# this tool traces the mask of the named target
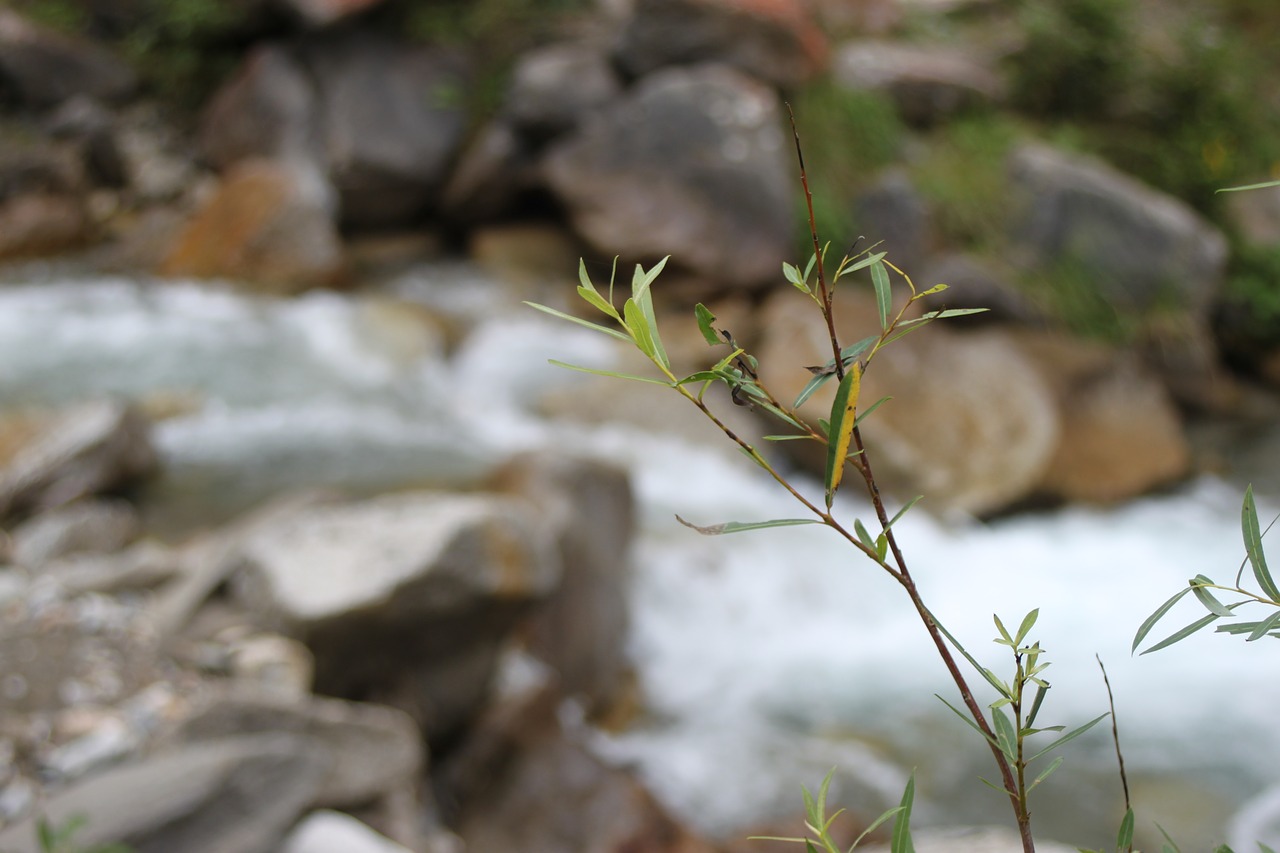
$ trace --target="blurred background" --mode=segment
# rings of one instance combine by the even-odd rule
[[[647,364],[609,337],[526,308],[526,300],[597,321],[573,293],[581,270],[601,288],[671,256],[653,291],[668,352],[689,373],[718,361],[690,316],[699,301],[760,361],[762,382],[791,401],[831,351],[819,314],[781,275],[814,254],[791,115],[827,260],[874,247],[898,268],[896,295],[945,283],[932,306],[989,308],[903,339],[875,360],[862,399],[890,398],[864,426],[892,512],[916,495],[926,496],[895,529],[936,616],[987,665],[1002,670],[991,613],[1014,625],[1034,607],[1053,685],[1040,720],[1074,727],[1108,710],[1097,654],[1109,669],[1141,846],[1160,844],[1160,825],[1186,849],[1280,843],[1274,648],[1209,633],[1141,658],[1130,647],[1141,622],[1197,573],[1231,584],[1241,563],[1240,500],[1251,483],[1265,524],[1280,507],[1280,188],[1218,192],[1280,178],[1280,6],[1255,0],[575,0],[7,0],[0,9],[0,848],[37,849],[34,822],[45,815],[82,845],[123,841],[137,851],[399,849],[442,851],[767,851],[748,834],[802,835],[801,784],[814,789],[829,769],[848,842],[897,798],[914,768],[921,832],[1011,823],[984,746],[932,695],[955,692],[898,587],[825,531],[805,527],[706,539],[675,522],[763,521],[801,512],[688,405],[661,388],[566,371],[547,359],[638,374]],[[1038,835],[1078,845],[1107,845],[1125,809],[1112,741],[1104,724],[1067,747],[1067,762],[1032,798]],[[866,274],[841,280],[835,307],[842,344],[877,331],[875,299]],[[808,494],[821,495],[822,462],[781,442],[776,463]],[[740,436],[778,431],[716,388],[707,397]],[[846,518],[874,516],[851,481],[836,504]],[[1192,601],[1173,611],[1148,644],[1203,614]],[[825,418],[830,393],[802,411]]]

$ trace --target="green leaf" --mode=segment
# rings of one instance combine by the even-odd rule
[[[904,810],[903,806],[899,805],[891,808],[882,813],[864,829],[864,830],[854,841],[850,847],[849,852],[853,850],[871,833],[890,818],[898,814]]]
[[[919,296],[930,296],[944,291],[950,287],[947,284],[939,283],[922,292]]]
[[[631,339],[626,335],[618,331],[565,313],[540,304],[526,301],[526,305],[540,311],[611,336],[623,341],[630,343]]]
[[[662,271],[671,256],[667,256],[662,259],[649,270],[645,271],[641,265],[637,264],[633,274],[632,289],[632,297],[639,302],[642,294],[647,290]]]
[[[855,363],[845,375],[837,390],[830,414],[830,430],[824,482],[827,508],[831,508],[836,493],[844,475],[846,457],[848,453],[856,420],[855,412],[859,394],[861,374],[860,364]]]
[[[1135,815],[1132,808],[1128,808],[1121,823],[1117,837],[1117,849],[1118,853],[1128,853],[1132,848],[1134,831]]]
[[[1170,646],[1190,636],[1220,618],[1214,614],[1210,614],[1188,625],[1161,641],[1143,651],[1142,655],[1148,654]]]
[[[1109,716],[1109,713],[1105,713],[1095,718],[1089,722],[1077,728],[1057,739],[1027,759],[1028,763],[1072,740],[1085,733],[1102,720]]]
[[[1227,617],[1232,617],[1234,614],[1206,589],[1203,584],[1211,585],[1215,583],[1209,578],[1201,574],[1189,582],[1193,592],[1202,605],[1212,613],[1218,616]]]
[[[891,529],[894,525],[899,520],[912,508],[921,500],[923,499],[923,495],[917,495],[909,501],[895,514],[886,527],[886,530]]]
[[[711,325],[717,317],[702,303],[695,304],[695,315],[699,329],[709,346],[716,346],[724,343]]]
[[[1131,654],[1135,651],[1153,627],[1170,609],[1191,590],[1186,588],[1169,598],[1146,619],[1139,628],[1131,645]]]
[[[871,264],[871,274],[874,286],[881,329],[887,329],[892,298],[890,281],[886,268],[879,259]]]
[[[883,564],[886,560],[888,549],[888,540],[886,534],[882,533],[876,538],[875,549],[878,560]]]
[[[1278,610],[1266,619],[1258,623],[1257,627],[1248,636],[1247,641],[1251,642],[1261,638],[1280,625],[1280,610]]]
[[[1011,763],[1016,762],[1017,758],[1017,737],[1013,722],[1002,709],[996,708],[992,714],[998,746]]]
[[[1014,639],[1015,645],[1020,645],[1034,625],[1038,618],[1039,611],[1037,607],[1028,613],[1022,622]]]
[[[1280,592],[1268,569],[1263,551],[1256,506],[1250,484],[1246,490],[1242,511],[1242,528],[1248,558],[1260,587],[1271,600],[1280,604]]]
[[[986,668],[981,666],[977,661],[930,611],[929,616],[939,630],[979,673],[1003,696],[1010,696],[1010,690]]]
[[[657,322],[652,301],[652,295],[648,284],[665,263],[665,259],[653,269],[648,275],[638,294],[627,302],[635,304],[644,320],[643,326],[647,331],[647,336],[650,342],[655,360],[668,369],[670,364],[659,334]],[[628,324],[635,332],[635,325],[628,317]],[[626,314],[626,307],[624,303],[624,317]]]
[[[865,256],[861,259],[847,266],[840,271],[839,278],[866,268],[881,261],[887,256],[887,252],[882,251],[880,252],[872,253]]]
[[[815,519],[781,519],[759,522],[729,522],[707,526],[696,525],[676,515],[677,520],[683,525],[706,535],[718,535],[776,527],[782,527],[815,524],[822,524],[822,521]]]
[[[870,415],[879,407],[883,404],[893,399],[891,396],[886,396],[879,399],[857,415],[854,426],[860,426],[864,419]]]
[[[632,299],[628,299],[624,304],[623,314],[625,323],[632,336],[633,340],[642,353],[654,361],[661,363],[658,357],[658,351],[653,335],[654,331],[640,306]]]
[[[1039,774],[1031,784],[1027,787],[1026,791],[1028,794],[1039,784],[1050,776],[1053,772],[1057,770],[1065,760],[1065,756],[1057,756],[1046,769]]]
[[[761,436],[762,440],[771,441],[813,440],[815,437],[807,433],[802,435],[797,435],[793,434],[787,435],[769,435]]]
[[[982,738],[998,748],[999,746],[995,739],[982,730],[970,716],[959,710],[938,694],[934,694],[936,698],[949,708],[958,717],[982,737]]]
[[[993,619],[999,633],[1004,642],[1005,645],[1013,646],[1014,642],[1012,638],[1005,628],[998,616],[999,615],[993,614]]]
[[[1181,853],[1180,849],[1170,836],[1157,821],[1155,825],[1165,840],[1166,844],[1164,849],[1172,852],[1170,853]]]
[[[1041,682],[1037,687],[1037,691],[1033,701],[1032,707],[1027,718],[1027,725],[1030,726],[1034,725],[1035,720],[1038,714],[1048,689],[1047,683]]]
[[[700,382],[721,381],[727,381],[725,376],[714,371],[699,371],[678,380],[675,385],[682,385]]]
[[[1280,186],[1280,181],[1270,181],[1234,187],[1222,188],[1214,191],[1218,193],[1247,191]]]
[[[618,318],[618,313],[615,308],[606,301],[596,291],[582,287],[578,287],[577,291],[582,298],[598,310],[616,319]]]
[[[609,377],[658,385],[666,387],[672,387],[672,383],[664,380],[659,380],[648,377],[590,368],[571,364],[550,358],[548,362],[556,366],[580,372]]]
[[[793,404],[792,409],[798,409],[815,392],[830,379],[834,376],[834,373],[827,373],[814,375],[812,379],[808,382],[802,390]]]
[[[910,775],[906,785],[900,805],[901,810],[897,813],[892,830],[890,846],[891,853],[915,853],[909,826],[911,817],[915,787],[914,770]]]
[[[860,542],[870,550],[875,551],[876,549],[875,540],[871,535],[860,519],[855,519],[854,522],[855,531]]]
[[[807,276],[802,274],[798,268],[784,261],[783,266],[784,276],[788,282],[798,289],[807,294],[811,294],[811,290],[807,282]]]

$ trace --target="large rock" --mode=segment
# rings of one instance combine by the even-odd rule
[[[1040,480],[1059,443],[1060,431],[1053,394],[1031,360],[1000,332],[977,330],[960,335],[938,324],[897,341],[876,357],[863,380],[860,399],[863,408],[886,396],[893,397],[865,421],[862,430],[879,482],[903,498],[924,494],[931,509],[981,514],[992,512],[1028,495]],[[793,294],[781,294],[763,309],[770,319],[758,354],[762,381],[782,400],[793,400],[811,377],[800,365],[821,364],[831,356],[826,329],[812,303]],[[876,331],[876,310],[870,293],[849,286],[838,291],[837,307],[842,343],[849,344]],[[831,381],[801,409],[811,422],[828,417],[836,385]],[[846,478],[846,488],[860,488],[860,482]],[[820,467],[819,455],[808,459]]]
[[[573,128],[583,116],[606,105],[621,93],[622,82],[605,54],[588,43],[565,42],[549,45],[523,54],[516,62],[505,98],[503,113],[519,130],[538,135],[552,135]]]
[[[49,194],[34,194],[15,197],[0,205],[0,259],[27,257],[50,254],[75,248],[89,241],[91,231],[90,222],[82,202],[74,196]]]
[[[46,798],[41,814],[52,826],[61,826],[74,817],[85,820],[83,828],[76,836],[76,843],[88,847],[108,843],[123,843],[138,853],[170,853],[178,850],[211,853],[266,853],[275,849],[288,828],[307,807],[322,779],[327,757],[313,749],[311,739],[275,731],[265,735],[242,736],[209,741],[168,752],[98,774]],[[0,831],[0,848],[15,853],[38,853],[35,817],[28,817]]]
[[[544,528],[553,534],[563,563],[563,576],[555,592],[540,606],[527,629],[531,652],[555,668],[565,693],[583,698],[588,710],[600,710],[621,688],[628,670],[626,647],[629,636],[628,592],[630,575],[629,550],[635,527],[635,502],[625,470],[610,464],[585,458],[534,454],[517,458],[496,475],[500,486],[526,499]]]
[[[227,172],[213,197],[187,222],[158,271],[167,276],[223,277],[250,282],[265,292],[289,294],[311,287],[333,285],[341,281],[346,270],[342,244],[333,221],[331,190],[322,177],[304,162],[293,164],[275,161],[249,160],[240,162]]]
[[[499,649],[509,631],[534,602],[548,594],[559,580],[560,568],[551,535],[521,501],[493,496],[408,493],[388,495],[362,503],[304,508],[282,515],[247,536],[242,547],[243,568],[235,584],[240,601],[264,623],[305,641],[316,656],[316,687],[320,692],[356,698],[378,698],[411,711],[431,736],[445,734],[464,721],[485,695]]]
[[[153,471],[157,463],[147,419],[133,406],[115,401],[98,401],[74,407],[61,414],[38,436],[19,448],[9,460],[0,460],[0,517],[11,513],[55,507],[83,497],[108,491],[128,484]]]
[[[794,86],[817,75],[825,66],[829,49],[824,35],[813,19],[807,4],[798,0],[635,0],[616,49],[618,63],[631,75],[639,77],[665,66],[713,61],[727,63],[759,79],[780,86]]]
[[[596,114],[576,132],[552,147],[544,166],[551,189],[567,205],[574,227],[601,252],[633,258],[657,258],[671,253],[676,263],[718,281],[749,287],[777,278],[781,262],[791,250],[793,207],[791,149],[781,127],[778,98],[773,91],[725,66],[710,65],[655,72],[640,82],[629,96]]]
[[[1047,271],[1064,268],[1089,279],[1107,303],[1128,311],[1182,311],[1202,320],[1224,278],[1228,244],[1222,234],[1182,202],[1154,190],[1101,163],[1039,145],[1027,145],[1015,150],[1010,161],[1009,236],[1017,259],[1029,269]]]
[[[329,810],[320,810],[312,813],[299,823],[284,841],[279,853],[411,853],[410,849],[394,842],[349,815]]]
[[[105,100],[121,100],[133,93],[138,82],[129,66],[95,43],[32,23],[10,9],[0,9],[0,98],[5,96],[27,107],[40,109],[54,106],[79,93]]]
[[[1134,497],[1189,475],[1192,455],[1180,418],[1163,385],[1133,359],[1093,343],[1029,332],[1017,337],[1019,348],[1030,355],[1053,390],[1058,404],[1062,438],[1036,490],[1069,501],[1113,502]]]
[[[140,520],[133,506],[122,500],[85,500],[41,514],[12,530],[12,556],[18,564],[31,568],[41,567],[51,559],[77,553],[109,554],[121,549],[140,534]]]
[[[848,88],[881,92],[891,98],[905,121],[918,126],[933,125],[965,109],[999,102],[1004,96],[1004,83],[994,71],[963,51],[937,45],[914,45],[874,40],[848,42],[838,49],[833,65],[833,77]]]

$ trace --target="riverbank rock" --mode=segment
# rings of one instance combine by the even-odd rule
[[[641,80],[627,95],[589,118],[576,132],[553,144],[545,160],[545,174],[551,190],[566,206],[575,229],[603,254],[650,260],[671,254],[674,262],[710,279],[745,288],[776,280],[781,262],[790,252],[793,227],[790,149],[782,132],[779,100],[773,90],[721,64],[659,70]]]
[[[93,41],[55,31],[27,20],[11,9],[0,9],[0,97],[37,109],[52,107],[76,95],[82,94],[108,101],[119,101],[130,96],[136,89],[137,77],[127,64]]]
[[[0,517],[16,513],[37,511],[69,503],[77,499],[123,487],[153,472],[157,465],[157,457],[150,438],[150,423],[137,408],[122,402],[105,400],[74,406],[56,416],[39,435],[17,448],[8,460],[0,460]]]
[[[629,74],[638,78],[666,66],[714,61],[730,65],[754,77],[780,87],[795,86],[816,76],[827,64],[829,48],[823,31],[817,26],[807,3],[789,0],[635,0],[615,50],[616,61]]]
[[[488,495],[455,495],[419,492],[387,495],[360,503],[323,505],[282,513],[245,537],[240,552],[243,566],[234,580],[236,599],[262,624],[303,640],[316,656],[316,690],[331,695],[382,701],[408,710],[432,738],[459,727],[484,698],[499,650],[509,631],[536,601],[548,595],[559,579],[560,568],[551,535],[521,501]]]
[[[905,121],[919,127],[932,126],[966,109],[1001,103],[1005,94],[1005,84],[995,71],[962,50],[951,46],[907,44],[881,40],[859,40],[843,44],[837,49],[833,65],[833,78],[846,88],[879,92],[890,98]]]
[[[1015,255],[1026,268],[1043,271],[1064,270],[1086,277],[1106,303],[1128,311],[1181,311],[1202,322],[1224,279],[1228,250],[1226,238],[1187,205],[1101,163],[1036,143],[1016,148],[1009,161],[1010,183],[1008,233]]]
[[[240,161],[224,175],[214,195],[189,220],[158,269],[161,275],[177,277],[224,278],[250,282],[266,293],[287,294],[318,286],[339,284],[345,272],[343,246],[333,221],[332,190],[321,175],[302,163],[261,160]]]

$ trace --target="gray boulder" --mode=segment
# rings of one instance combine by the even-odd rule
[[[514,66],[502,113],[518,128],[527,133],[550,135],[568,130],[577,124],[582,116],[605,106],[621,93],[622,83],[605,53],[586,43],[564,42],[539,48],[522,55]]]
[[[560,568],[551,535],[521,501],[493,496],[406,493],[387,495],[361,503],[318,506],[281,514],[244,538],[241,550],[242,568],[233,581],[238,600],[262,623],[303,640],[316,656],[316,690],[333,695],[381,700],[410,711],[432,737],[459,726],[485,695],[498,650],[511,628],[534,602],[546,596],[559,580]]]
[[[829,50],[825,36],[812,17],[807,4],[799,2],[742,3],[719,0],[635,0],[615,51],[618,62],[628,74],[640,77],[665,66],[720,61],[776,86],[793,86],[812,78],[825,67]]]
[[[85,94],[105,100],[122,100],[133,93],[137,85],[136,76],[127,64],[93,42],[46,28],[29,21],[10,9],[0,9],[0,95],[7,95],[24,106],[38,109],[52,107],[78,94]]]
[[[136,511],[128,502],[117,500],[84,500],[43,513],[12,530],[12,557],[18,564],[31,568],[41,566],[52,559],[78,553],[108,554],[119,550],[139,535],[141,524]]]
[[[999,102],[1004,96],[1004,83],[994,71],[965,52],[937,45],[910,45],[885,41],[867,40],[846,43],[840,47],[833,62],[833,76],[836,81],[849,88],[882,92],[894,102],[905,121],[918,126],[933,125],[963,110],[979,105]]]
[[[1180,310],[1202,320],[1224,279],[1228,245],[1224,236],[1184,203],[1148,187],[1106,165],[1034,143],[1020,147],[1012,155],[1009,169],[1011,184],[1008,233],[1017,259],[1029,269],[1048,270],[1066,267],[1090,278],[1106,302],[1127,311]]]
[[[638,259],[673,255],[675,262],[706,277],[740,286],[754,286],[777,278],[782,260],[790,253],[793,228],[792,148],[782,130],[779,100],[773,90],[721,64],[658,71],[643,79],[628,96],[592,116],[579,130],[553,145],[545,160],[545,175],[552,190],[565,204],[576,230],[603,253]]]

